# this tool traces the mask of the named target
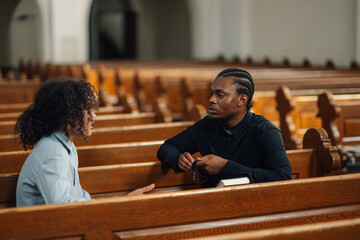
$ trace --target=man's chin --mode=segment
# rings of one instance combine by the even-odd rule
[[[212,118],[216,119],[221,118],[221,116],[217,114],[213,113],[209,113],[209,114],[211,117]]]

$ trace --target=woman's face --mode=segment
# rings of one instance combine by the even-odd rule
[[[84,110],[84,117],[83,122],[84,120],[84,126],[83,133],[85,137],[89,137],[91,136],[94,123],[96,116],[96,115],[93,109],[92,109],[89,114],[87,110]]]

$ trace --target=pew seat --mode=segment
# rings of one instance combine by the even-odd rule
[[[136,158],[132,160],[126,160],[132,163],[107,165],[102,160],[95,156],[90,165],[94,164],[94,161],[99,160],[95,166],[79,167],[79,176],[82,187],[91,194],[109,194],[114,193],[115,195],[138,188],[151,183],[155,183],[158,188],[167,188],[182,189],[192,187],[194,184],[191,171],[181,174],[175,174],[173,170],[153,158],[154,151],[148,158],[149,162],[139,162]],[[327,175],[333,170],[340,168],[340,158],[335,147],[331,146],[330,141],[326,136],[326,132],[322,129],[311,129],[304,135],[304,145],[305,149],[299,150],[292,150],[287,152],[292,166],[292,171],[293,179],[309,178]],[[6,173],[0,174],[0,185],[3,186],[0,190],[0,203],[5,207],[14,205],[16,185],[19,172],[14,173]],[[116,152],[112,158],[107,164],[121,161],[121,157]],[[80,161],[86,162],[86,158]],[[98,150],[94,149],[95,153]]]
[[[190,224],[198,224],[199,228],[193,232],[184,230],[185,234],[174,232],[175,236],[195,237],[213,235],[217,235],[227,231],[220,226],[210,231],[201,231],[201,223],[233,219],[248,220],[252,217],[264,217],[263,224],[257,221],[245,223],[243,229],[265,228],[288,225],[293,226],[296,222],[303,223],[307,221],[314,222],[323,222],[332,218],[337,219],[349,219],[358,217],[359,212],[358,205],[360,201],[360,174],[349,174],[344,175],[254,184],[231,187],[198,189],[166,193],[156,193],[139,196],[105,198],[82,202],[44,205],[16,208],[0,209],[0,239],[58,239],[68,237],[76,239],[121,239],[121,234],[137,231],[154,233],[158,227],[164,227],[171,231],[171,227]],[[280,222],[272,221],[277,214],[296,214],[299,210],[299,215],[289,219],[288,224],[285,215],[279,217]],[[161,238],[161,231],[157,231],[157,238]],[[350,207],[346,210],[336,207]],[[321,211],[317,215],[314,210]],[[355,210],[350,210],[352,205]]]

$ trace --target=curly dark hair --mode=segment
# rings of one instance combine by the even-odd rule
[[[20,116],[17,121],[15,127],[15,134],[17,135],[25,150],[32,149],[37,142],[44,136],[49,136],[54,132],[59,130],[65,133],[66,136],[70,136],[68,130],[69,128],[78,133],[85,138],[82,130],[84,127],[83,117],[84,119],[84,109],[90,114],[91,110],[98,109],[97,95],[94,86],[83,80],[68,77],[49,81],[43,84],[35,96],[34,103],[29,106]]]

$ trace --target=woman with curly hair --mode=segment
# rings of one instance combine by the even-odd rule
[[[94,123],[96,116],[95,111],[98,107],[94,87],[89,83],[82,80],[76,80],[72,78],[69,78],[60,80],[50,81],[44,84],[36,94],[34,103],[27,109],[22,114],[17,121],[15,128],[15,134],[19,136],[21,142],[25,150],[32,149],[22,168],[18,179],[16,193],[16,202],[17,206],[21,206],[54,203],[59,203],[90,200],[91,198],[88,192],[82,189],[79,181],[78,168],[78,158],[76,149],[73,142],[75,138],[80,137],[87,138],[91,136]],[[134,191],[128,195],[135,195],[144,193],[150,191],[154,188],[154,184],[148,186]]]

